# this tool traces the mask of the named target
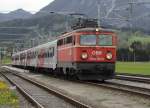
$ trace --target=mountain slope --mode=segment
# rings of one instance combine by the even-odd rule
[[[130,28],[128,27],[143,29],[149,32],[150,24],[146,22],[150,22],[150,4],[146,3],[136,3],[139,2],[145,2],[142,0],[134,0],[131,8],[130,0],[68,0],[56,0],[54,1],[42,9],[36,14],[44,12],[50,13],[48,12],[62,12],[67,13],[65,12],[72,13],[82,13],[88,15],[88,16],[93,18],[97,18],[98,11],[97,6],[97,1],[99,1],[100,5],[100,12],[102,26],[104,24],[117,27],[118,28]],[[148,0],[144,1],[147,2],[148,2]]]
[[[33,15],[32,14],[28,12],[23,10],[24,9],[20,9],[13,11],[9,13],[0,13],[0,22],[7,21],[15,19],[24,19],[29,18]]]

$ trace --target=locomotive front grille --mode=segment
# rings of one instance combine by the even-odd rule
[[[77,70],[85,70],[82,72],[86,71],[84,72],[93,73],[101,73],[108,70],[109,72],[109,70],[114,71],[115,67],[115,63],[77,63],[76,66]]]

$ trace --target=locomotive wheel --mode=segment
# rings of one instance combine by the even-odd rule
[[[59,70],[60,69],[56,68],[53,73],[54,77],[57,77],[58,76],[58,72]]]
[[[68,81],[69,77],[69,69],[65,69],[67,68],[63,69],[63,72],[66,80],[67,79]]]
[[[78,80],[78,78],[76,74],[76,70],[72,69],[70,69],[70,74],[71,80]]]
[[[64,68],[63,71],[65,78],[65,79],[69,80],[73,80],[77,78],[76,77],[74,73],[75,70],[73,69],[68,68]]]

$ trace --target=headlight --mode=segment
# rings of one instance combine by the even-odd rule
[[[88,54],[85,52],[84,51],[81,55],[82,60],[83,59],[87,59],[88,58]]]
[[[112,58],[112,53],[110,52],[106,54],[106,58],[109,60],[113,59]]]

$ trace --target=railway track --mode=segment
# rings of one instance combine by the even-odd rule
[[[16,91],[17,92],[15,92],[18,97],[19,103],[19,107],[22,108],[37,108],[37,105],[34,105],[37,103],[33,103],[35,102],[31,100],[30,97],[29,98],[25,91],[21,90],[22,89],[18,86],[16,86],[10,81],[0,72],[0,76],[3,80],[3,81],[7,82],[7,83],[12,89]]]
[[[17,87],[17,88],[35,107],[40,108],[54,108],[58,107],[65,108],[67,107],[72,108],[92,108],[92,107],[79,101],[72,98],[61,93],[50,88],[45,85],[39,83],[34,80],[31,79],[18,74],[13,72],[13,73],[8,72],[4,73],[1,73],[7,80]]]
[[[73,81],[71,82],[78,83],[86,84],[99,87],[109,89],[115,90],[127,93],[134,95],[145,97],[147,98],[148,97],[149,99],[150,95],[150,87],[148,88],[136,86],[134,86],[127,84],[122,84],[113,80],[109,80],[111,81],[107,81],[104,83],[99,82],[101,81],[92,82],[78,81]]]
[[[123,84],[116,82],[115,83],[112,79],[112,81],[107,81],[104,83],[98,81],[94,82],[79,82],[81,83],[90,84],[96,86],[105,88],[110,89],[111,89],[124,92],[129,93],[133,95],[133,94],[138,96],[142,96],[148,98],[146,97],[150,97],[150,89],[149,88],[145,88],[136,86],[129,85],[127,84]]]
[[[105,81],[105,83],[104,83],[100,81],[93,81],[95,82],[91,81],[90,82],[82,81],[76,81],[74,82],[88,84],[96,86],[105,88],[110,89],[121,91],[127,93],[133,94],[138,96],[142,96],[148,98],[146,97],[150,98],[150,87],[148,88],[137,86],[133,86],[129,84],[125,84],[117,82],[118,81],[111,80],[109,81]],[[117,78],[115,79],[120,79],[120,81],[122,80],[136,82],[140,82],[142,84],[147,83],[145,84],[149,84],[150,79],[149,78],[141,77],[136,77],[136,78],[133,76],[127,79],[123,79],[120,77],[121,78]]]
[[[127,75],[123,75],[119,74],[121,75],[116,75],[115,79],[126,80],[130,81],[141,82],[150,84],[150,77],[143,77],[139,76]]]

